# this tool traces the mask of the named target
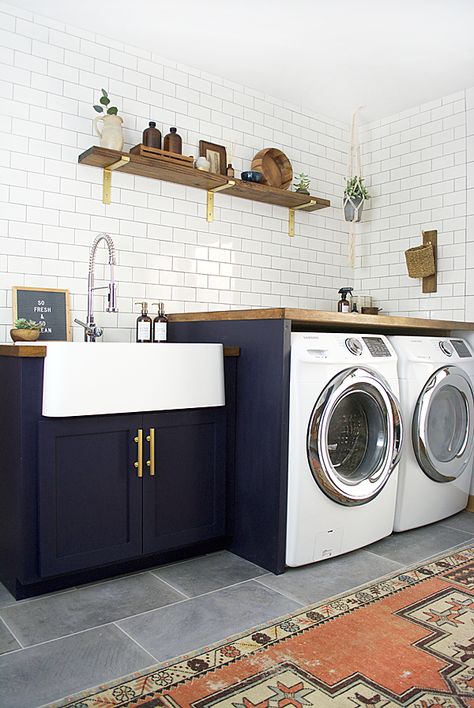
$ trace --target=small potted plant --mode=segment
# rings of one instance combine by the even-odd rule
[[[99,100],[99,104],[93,106],[94,110],[99,113],[104,113],[104,116],[97,116],[94,120],[94,126],[97,133],[100,137],[100,146],[106,148],[121,151],[123,147],[122,118],[117,115],[119,109],[114,106],[109,106],[110,102],[107,90],[101,89],[102,94]],[[101,120],[103,124],[102,130],[99,129],[98,124]]]
[[[295,192],[301,193],[309,195],[309,191],[310,181],[309,176],[302,172],[297,176],[297,181],[294,182]]]
[[[10,335],[13,341],[34,341],[38,339],[45,322],[36,322],[32,320],[27,320],[24,318],[19,318],[14,321],[14,327],[10,331]]]
[[[364,178],[361,176],[355,176],[346,180],[346,187],[344,193],[343,206],[344,204],[344,217],[347,222],[359,222],[365,200],[370,198],[368,191],[364,183]]]

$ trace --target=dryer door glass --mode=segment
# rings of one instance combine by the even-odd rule
[[[440,369],[430,378],[419,397],[414,413],[412,429],[413,446],[420,467],[430,478],[437,482],[449,482],[460,476],[466,468],[471,458],[474,443],[472,427],[474,400],[470,382],[466,374],[459,367],[449,366]]]
[[[345,481],[349,483],[357,483],[371,476],[378,466],[386,453],[386,447],[388,442],[387,431],[387,417],[377,398],[370,390],[350,391],[335,404],[328,425],[328,452],[331,463]]]
[[[388,385],[380,375],[361,367],[347,370],[335,377],[321,395],[313,410],[308,429],[307,449],[309,466],[316,482],[330,498],[344,505],[362,504],[371,500],[382,490],[398,460],[401,443],[401,421],[398,403]]]

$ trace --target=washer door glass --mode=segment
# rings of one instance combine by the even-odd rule
[[[419,397],[413,419],[412,433],[414,450],[420,467],[433,480],[439,482],[449,482],[460,476],[466,468],[470,460],[474,442],[471,422],[473,418],[474,400],[471,386],[468,376],[455,365],[439,369],[428,381]]]
[[[388,385],[381,376],[367,369],[361,367],[346,371],[334,378],[320,396],[313,410],[308,429],[308,460],[313,477],[320,487],[331,499],[345,505],[354,505],[368,502],[376,496],[384,486],[398,460],[401,443],[401,422],[399,406]]]

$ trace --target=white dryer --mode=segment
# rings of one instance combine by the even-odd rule
[[[397,479],[393,472],[399,458],[402,436],[402,425],[398,399],[397,357],[392,347],[384,336],[310,332],[292,334],[291,347],[289,455],[288,478],[288,508],[286,562],[291,567],[314,562],[362,547],[390,534],[393,529]]]
[[[472,384],[474,373],[474,359],[472,350],[466,342],[459,338],[402,336],[394,336],[389,338],[398,355],[401,406],[407,432],[399,467],[397,501],[394,530],[401,531],[431,523],[456,513],[465,508],[467,503],[473,464],[474,438],[474,402]]]

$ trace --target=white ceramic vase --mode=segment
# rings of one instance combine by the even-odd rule
[[[97,116],[94,120],[94,125],[96,132],[100,137],[100,146],[106,148],[121,151],[123,147],[124,139],[123,141],[122,125],[123,121],[121,117],[116,115],[107,115],[103,116]],[[102,130],[99,128],[98,123],[102,121],[103,123]]]

